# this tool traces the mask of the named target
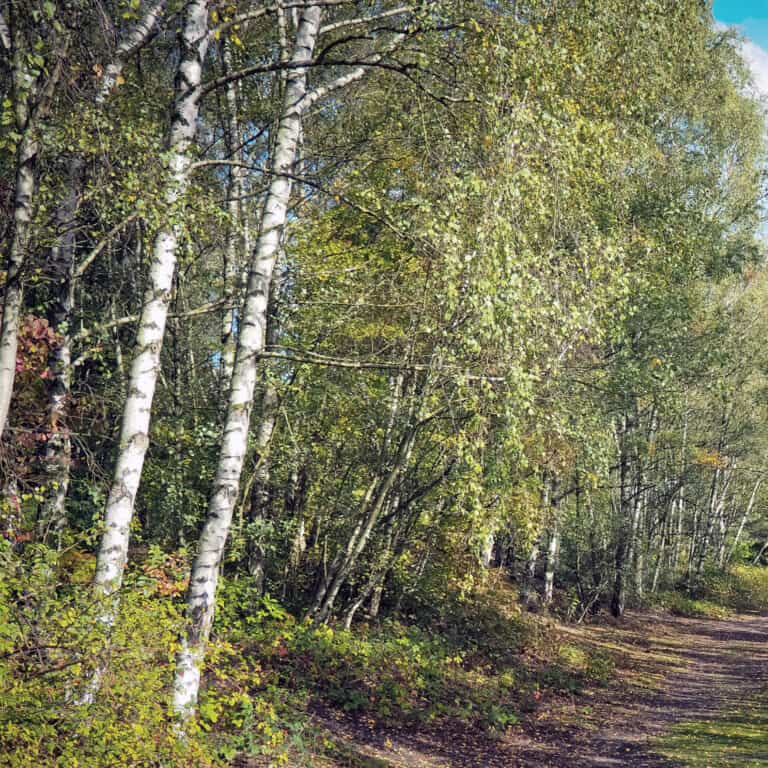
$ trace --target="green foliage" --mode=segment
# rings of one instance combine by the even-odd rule
[[[128,578],[117,622],[110,633],[99,620],[99,602],[93,600],[89,582],[94,559],[75,546],[61,552],[30,544],[19,554],[4,540],[0,540],[0,696],[4,702],[0,716],[0,745],[5,765],[18,768],[48,765],[95,768],[106,765],[141,766],[213,766],[197,737],[180,743],[168,717],[170,664],[180,625],[179,608],[160,594],[158,581],[140,573]],[[80,703],[96,670],[101,669],[100,694],[93,703]]]
[[[696,618],[715,619],[727,619],[731,613],[727,607],[711,600],[692,598],[680,592],[667,592],[659,596],[660,604],[674,614],[679,616]]]
[[[700,593],[705,597],[722,605],[735,610],[756,612],[763,613],[768,611],[768,568],[759,566],[737,565],[725,572],[713,570],[709,572],[700,587]]]
[[[606,604],[621,578],[631,600],[688,580],[697,598],[665,591],[662,601],[680,615],[723,617],[726,608],[768,610],[768,577],[740,564],[727,573],[711,562],[746,561],[748,552],[734,534],[754,486],[759,511],[767,499],[753,484],[768,455],[767,277],[758,236],[765,156],[762,108],[747,96],[739,44],[717,28],[701,0],[490,3],[479,0],[424,3],[406,26],[419,32],[359,79],[306,111],[288,221],[275,235],[282,243],[256,391],[276,386],[279,412],[268,449],[249,450],[216,604],[215,626],[196,731],[181,745],[168,724],[169,682],[188,561],[213,486],[227,384],[221,373],[221,332],[226,270],[240,274],[258,225],[285,79],[267,61],[296,21],[275,24],[273,15],[232,22],[249,4],[237,0],[211,9],[210,23],[226,25],[202,63],[207,84],[229,71],[249,71],[229,89],[207,89],[186,193],[170,197],[164,139],[172,98],[180,0],[167,4],[166,21],[129,57],[109,99],[94,98],[117,41],[142,15],[138,0],[94,12],[89,1],[17,3],[21,62],[30,77],[13,89],[3,70],[1,177],[15,177],[23,108],[35,82],[47,81],[65,37],[68,47],[50,105],[34,114],[36,194],[24,269],[25,305],[12,421],[0,451],[3,572],[0,576],[0,742],[15,765],[206,765],[205,744],[223,761],[238,753],[285,763],[311,738],[302,712],[313,697],[352,712],[392,719],[461,717],[501,732],[547,691],[574,692],[612,677],[612,659],[547,637],[547,626],[524,618],[508,575],[536,595],[547,544],[561,535],[551,612],[579,621]],[[170,223],[181,241],[145,468],[131,531],[135,548],[115,627],[105,628],[88,585],[94,541],[55,552],[35,543],[42,505],[51,489],[44,453],[54,435],[71,435],[73,450],[57,462],[71,477],[64,543],[99,519],[112,469],[136,315],[144,302],[153,236]],[[325,60],[363,58],[392,32],[388,21],[373,34],[351,16],[365,3],[324,5]],[[50,355],[70,334],[73,363],[63,423],[51,423]],[[334,568],[342,574],[327,626],[297,621]],[[103,661],[105,669],[96,703],[80,707],[75,700]],[[68,286],[74,299],[54,332],[45,317]],[[66,233],[72,233],[74,264],[54,269]],[[756,513],[745,517],[743,540],[764,540]],[[333,76],[320,60],[309,75],[313,88]],[[333,621],[354,611],[361,629],[338,630]],[[10,206],[0,206],[0,232],[14,232]],[[77,211],[60,221],[61,202],[74,191]],[[252,578],[257,551],[270,594]],[[82,161],[83,179],[69,178],[71,160]],[[525,650],[538,655],[538,665],[520,662]]]

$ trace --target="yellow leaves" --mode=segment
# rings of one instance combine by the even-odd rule
[[[704,467],[710,467],[716,469],[723,469],[729,466],[730,461],[728,457],[715,450],[709,450],[702,448],[697,448],[694,452],[693,460],[695,464]]]

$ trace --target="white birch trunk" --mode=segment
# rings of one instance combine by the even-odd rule
[[[560,547],[560,511],[556,503],[552,509],[553,517],[547,553],[544,588],[544,605],[551,605],[554,595],[554,583]]]
[[[282,112],[271,167],[273,174],[262,212],[259,237],[254,250],[242,320],[239,331],[235,361],[219,460],[207,517],[200,539],[198,554],[193,564],[187,598],[188,629],[184,634],[177,656],[174,690],[174,710],[182,722],[194,714],[199,690],[201,668],[213,619],[218,572],[238,493],[247,444],[247,437],[257,375],[257,359],[264,345],[270,284],[286,221],[291,191],[290,175],[296,160],[301,127],[301,104],[307,92],[307,72],[305,67],[297,66],[291,69],[287,78]],[[320,25],[321,7],[313,5],[302,9],[298,22],[292,60],[297,63],[309,60],[313,54]]]
[[[158,23],[164,11],[166,0],[156,0],[149,7],[143,17],[133,26],[120,43],[111,62],[105,68],[96,97],[96,103],[100,104],[104,102],[118,82],[124,68],[126,60],[148,42],[154,34]]]
[[[40,149],[36,128],[32,120],[32,106],[38,89],[36,80],[30,73],[21,33],[17,33],[11,45],[13,92],[16,130],[21,136],[16,151],[13,214],[7,248],[6,271],[0,328],[0,437],[6,428],[15,379],[19,326],[23,301],[22,271],[28,254],[36,186],[35,166]]]
[[[129,375],[127,400],[124,405],[117,461],[105,511],[105,530],[101,540],[94,582],[97,592],[103,595],[111,595],[120,587],[127,558],[131,520],[149,440],[148,436],[152,403],[160,366],[160,357],[174,276],[179,233],[178,225],[172,224],[157,233],[154,243],[147,289],[139,322],[136,345]],[[192,159],[191,152],[199,109],[199,99],[202,68],[208,44],[208,14],[206,0],[190,0],[186,7],[181,38],[182,50],[176,78],[174,103],[168,144],[170,152],[170,177],[165,197],[171,219],[179,214],[172,209],[187,188],[187,172]],[[109,626],[113,621],[116,607],[113,602],[105,610],[102,621]]]
[[[745,525],[747,521],[752,513],[758,492],[764,478],[758,478],[754,486],[748,503],[742,518],[733,542],[727,556],[727,562],[731,561],[740,541]]]

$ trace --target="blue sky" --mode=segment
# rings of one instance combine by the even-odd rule
[[[749,39],[742,47],[742,52],[753,72],[755,84],[760,92],[768,97],[768,0],[714,0],[713,8],[715,17],[719,22],[737,27],[739,31]]]
[[[768,0],[714,0],[714,15],[720,21],[727,24],[738,26],[742,32],[763,48],[768,50]]]

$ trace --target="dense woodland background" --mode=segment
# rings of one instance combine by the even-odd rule
[[[0,692],[0,740],[12,765],[207,765],[241,752],[287,755],[290,728],[280,719],[303,707],[299,689],[364,708],[378,695],[389,709],[418,710],[412,691],[443,685],[455,643],[481,643],[500,632],[498,647],[518,652],[527,610],[579,621],[631,605],[709,594],[738,566],[768,560],[768,285],[761,220],[766,178],[764,114],[732,34],[717,29],[704,0],[439,0],[403,5],[387,0],[225,0],[1,0],[0,231],[3,247],[0,353]],[[420,682],[382,682],[359,693],[356,679],[332,680],[334,653],[368,670],[434,664]],[[497,693],[474,706],[496,727],[512,722]]]

